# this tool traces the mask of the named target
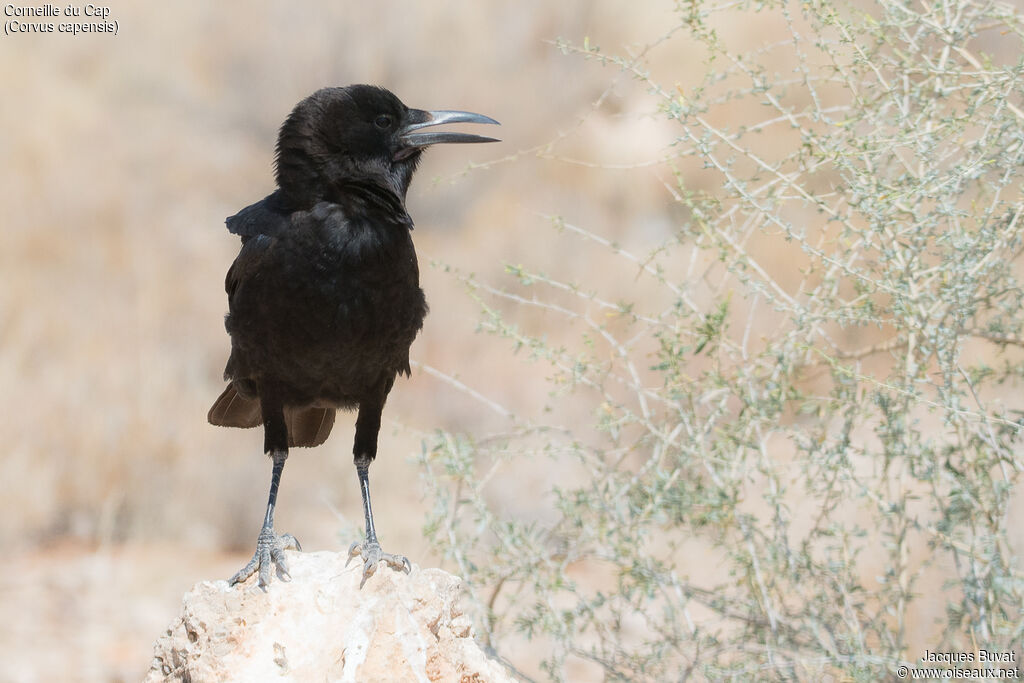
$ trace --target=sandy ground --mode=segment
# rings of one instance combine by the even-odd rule
[[[226,576],[243,561],[243,556],[166,544],[130,545],[96,548],[66,541],[9,557],[6,566],[6,577],[0,588],[0,610],[5,627],[0,632],[0,649],[4,654],[0,681],[140,681],[149,667],[152,641],[171,621],[183,594],[192,583],[208,577]]]

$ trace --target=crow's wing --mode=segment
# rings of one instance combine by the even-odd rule
[[[257,234],[244,240],[240,251],[228,271],[225,278],[225,289],[228,295],[229,309],[239,285],[248,278],[252,277],[259,271],[262,259],[270,248],[276,243],[278,239],[261,234]]]
[[[289,226],[292,210],[287,204],[280,190],[278,190],[259,201],[245,208],[225,220],[229,232],[241,236],[243,243],[252,237],[259,235],[274,237],[281,235]]]

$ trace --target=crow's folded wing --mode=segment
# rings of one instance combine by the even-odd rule
[[[242,237],[243,243],[254,236],[261,235],[275,237],[281,235],[288,227],[292,210],[284,200],[280,190],[278,190],[259,201],[245,208],[225,220],[226,225],[229,231]]]

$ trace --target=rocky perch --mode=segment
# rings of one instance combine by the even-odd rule
[[[199,582],[184,597],[181,615],[155,643],[155,655],[146,681],[371,681],[454,681],[462,683],[505,683],[513,680],[500,664],[487,658],[471,636],[470,619],[459,610],[460,579],[441,570],[415,568],[407,575],[382,566],[360,587],[362,563],[355,561],[346,566],[347,555],[326,552],[304,553],[287,552],[292,582],[275,579],[266,594],[259,590],[254,579],[231,589],[224,580]]]

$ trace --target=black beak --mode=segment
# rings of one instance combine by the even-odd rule
[[[458,132],[414,132],[429,127],[452,123],[472,123],[500,125],[497,121],[489,117],[471,112],[442,110],[436,111],[409,110],[409,122],[401,131],[400,136],[402,147],[395,155],[395,161],[408,157],[420,148],[439,143],[476,143],[501,141],[494,138]]]

